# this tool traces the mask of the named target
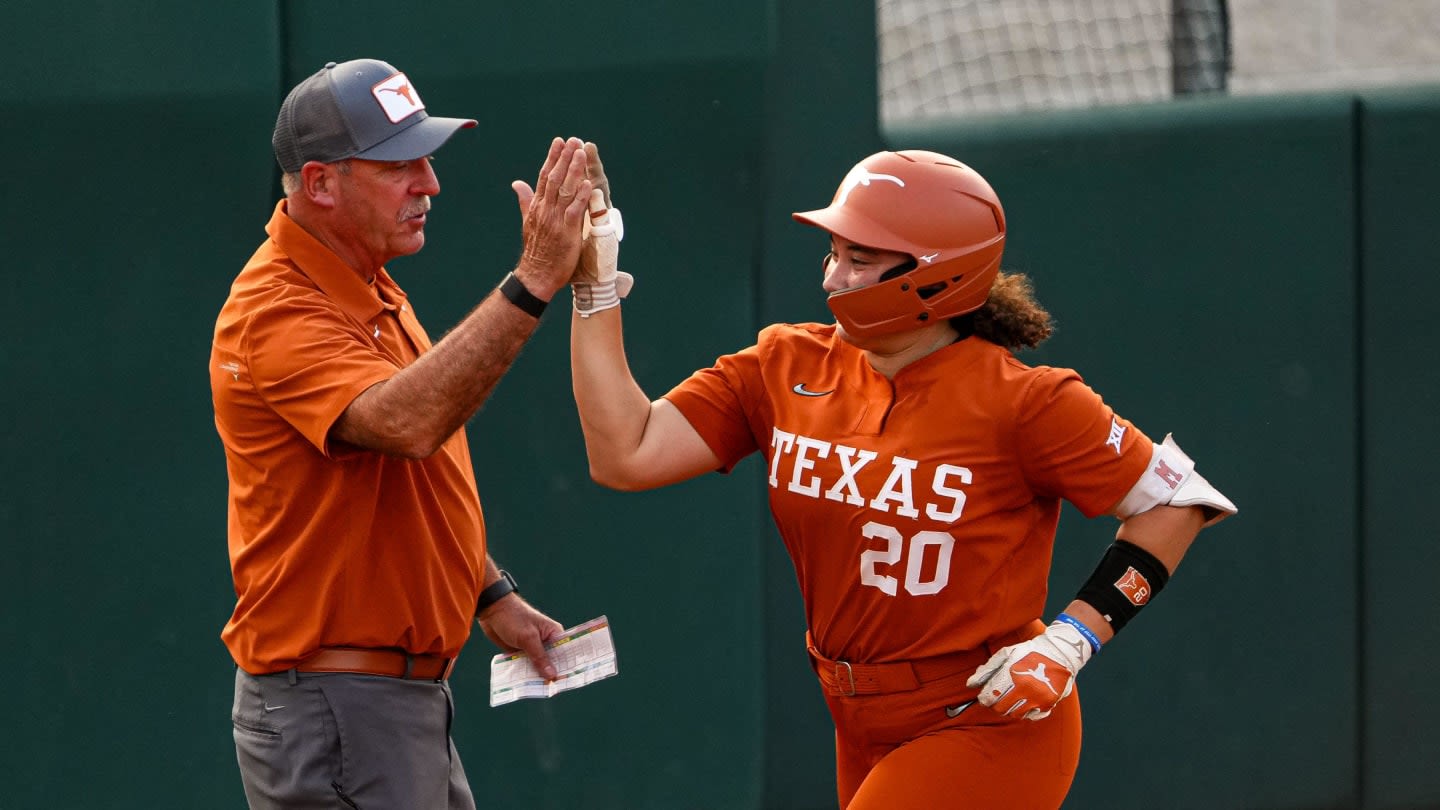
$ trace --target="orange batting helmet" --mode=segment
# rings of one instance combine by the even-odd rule
[[[887,335],[973,311],[984,305],[999,269],[1006,233],[1005,217],[998,196],[982,176],[966,165],[943,154],[920,150],[875,153],[858,163],[844,178],[827,208],[792,214],[795,220],[818,227],[859,245],[910,254],[916,262],[915,269],[865,287],[831,294],[827,304],[848,333],[860,337]]]

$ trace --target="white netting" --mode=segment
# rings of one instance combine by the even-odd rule
[[[876,0],[882,120],[909,120],[942,116],[1155,101],[1188,91],[1223,88],[1226,51],[1224,0]]]

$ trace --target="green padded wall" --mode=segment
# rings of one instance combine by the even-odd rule
[[[1440,551],[1429,509],[1438,490],[1428,466],[1440,444],[1440,382],[1430,361],[1440,344],[1440,323],[1434,303],[1440,299],[1440,233],[1435,226],[1440,220],[1440,162],[1435,155],[1440,126],[1440,85],[1401,91],[1367,93],[1361,97],[1363,276],[1358,289],[1361,315],[1363,513],[1362,694],[1366,807],[1376,808],[1440,807],[1440,745],[1433,731],[1440,723],[1440,703],[1424,674],[1440,665],[1440,604],[1434,583],[1440,568]]]
[[[271,203],[266,190],[273,164],[267,141],[250,138],[251,127],[273,118],[278,77],[273,4],[246,2],[210,5],[160,0],[135,6],[61,2],[8,4],[3,39],[7,77],[0,92],[0,145],[11,166],[1,187],[9,299],[0,365],[4,468],[0,475],[0,543],[4,581],[0,622],[7,715],[0,767],[0,809],[230,807],[238,782],[228,720],[233,666],[217,635],[234,601],[225,555],[223,466],[211,419],[206,367],[213,321],[235,271],[253,249]]]
[[[993,183],[1005,204],[1010,231],[1005,267],[1027,272],[1059,325],[1056,336],[1026,361],[1074,367],[1123,414],[1157,439],[1171,431],[1207,477],[1237,502],[1241,515],[1204,533],[1161,598],[1094,661],[1081,678],[1087,721],[1081,765],[1067,808],[1351,807],[1356,797],[1356,508],[1355,198],[1353,102],[1345,96],[1227,100],[936,125],[886,132],[892,146],[937,149],[970,163]],[[1049,609],[1052,613],[1068,602],[1114,534],[1113,520],[1086,521],[1068,506],[1060,528]]]

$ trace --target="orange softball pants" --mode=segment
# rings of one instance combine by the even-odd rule
[[[1004,717],[977,702],[950,718],[946,710],[974,699],[978,690],[964,685],[976,666],[986,661],[993,650],[1020,639],[1009,639],[986,650],[975,650],[975,661],[963,660],[962,669],[932,679],[918,667],[918,688],[875,694],[851,693],[856,683],[844,662],[814,661],[836,730],[836,761],[839,807],[845,810],[1037,810],[1061,807],[1078,765],[1082,733],[1078,690],[1059,704],[1049,717],[1036,721]],[[1044,629],[1038,622],[1023,635],[1027,638]]]

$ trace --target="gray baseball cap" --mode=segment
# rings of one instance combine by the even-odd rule
[[[476,120],[430,116],[409,78],[388,63],[371,59],[357,59],[337,64],[332,61],[292,89],[281,106],[272,138],[273,151],[283,172],[297,172],[307,161],[334,162],[350,158],[400,161],[431,155],[459,129],[477,126]]]

